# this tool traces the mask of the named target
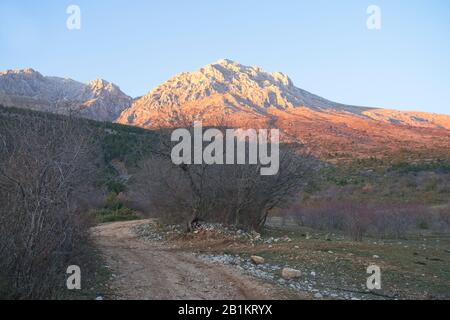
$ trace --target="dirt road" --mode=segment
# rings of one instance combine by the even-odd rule
[[[242,274],[230,267],[207,263],[200,260],[192,254],[168,249],[163,244],[144,242],[130,232],[130,228],[150,221],[141,221],[121,222],[102,225],[93,229],[93,238],[105,257],[108,265],[112,268],[115,277],[112,283],[113,291],[117,293],[119,299],[159,300],[166,299],[172,300],[177,299],[197,300],[220,299],[228,300],[241,299],[254,299],[258,300],[271,299],[284,299],[288,297],[278,288]]]

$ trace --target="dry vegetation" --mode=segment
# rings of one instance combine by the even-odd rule
[[[406,289],[411,297],[424,297],[411,291],[425,289],[437,297],[443,297],[449,281],[448,268],[448,233],[450,229],[450,184],[448,158],[431,163],[415,163],[370,159],[341,166],[326,165],[311,156],[294,152],[288,144],[281,147],[280,172],[274,176],[260,176],[260,165],[174,165],[170,159],[171,144],[166,130],[151,131],[66,117],[17,111],[0,114],[0,298],[38,299],[59,298],[63,296],[67,266],[74,264],[92,268],[92,253],[89,245],[88,230],[94,223],[134,219],[141,215],[156,216],[165,224],[181,224],[185,233],[182,247],[207,252],[263,255],[270,262],[308,269],[308,262],[326,278],[326,274],[340,274],[343,281],[351,281],[352,272],[360,272],[376,251],[384,255],[383,265],[393,272],[388,274],[396,285],[420,274],[426,274],[426,281],[417,281],[419,288]],[[290,244],[250,245],[230,240],[211,242],[209,238],[196,242],[195,226],[207,222],[218,222],[236,229],[257,230],[265,237],[289,235],[294,241]],[[436,241],[428,253],[422,251],[423,235]],[[268,219],[286,221],[276,228],[266,228]],[[336,251],[342,259],[336,264]],[[392,246],[373,244],[381,241]],[[332,279],[325,283],[339,285]]]
[[[99,167],[98,158],[98,147],[94,139],[94,130],[82,121],[68,118],[57,122],[45,117],[38,118],[12,115],[0,119],[0,278],[6,297],[23,299],[52,298],[59,296],[65,277],[65,271],[69,265],[76,264],[82,265],[89,261],[85,261],[88,229],[92,224],[85,212],[89,207],[92,194],[93,180]]]
[[[158,217],[169,223],[184,223],[187,227],[187,231],[191,231],[194,224],[201,221],[218,222],[249,229],[259,230],[263,228],[270,212],[277,208],[286,207],[309,182],[320,167],[320,162],[312,157],[294,152],[290,146],[282,146],[280,152],[280,168],[278,174],[271,176],[262,176],[260,172],[262,164],[252,165],[174,165],[170,158],[171,145],[167,142],[169,138],[161,135],[162,139],[167,139],[158,144],[162,146],[141,161],[133,174],[132,186],[135,190],[134,194],[140,197],[141,202],[147,202],[147,212],[155,212]]]
[[[442,233],[450,231],[450,209],[445,206],[435,208],[423,205],[413,204],[407,204],[397,205],[360,203],[347,201],[324,201],[319,203],[306,205],[300,204],[282,212],[283,219],[293,218],[299,226],[312,228],[318,230],[332,232],[340,232],[345,234],[355,241],[362,241],[364,236],[368,236],[380,239],[403,239],[410,235],[425,230]]]

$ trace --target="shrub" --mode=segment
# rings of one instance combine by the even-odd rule
[[[112,192],[106,197],[104,208],[107,209],[115,211],[120,209],[123,208],[123,204],[121,200],[119,198],[117,193],[113,192]]]
[[[116,180],[111,179],[106,182],[105,185],[108,191],[111,193],[119,194],[126,191],[126,186],[124,182]]]
[[[432,210],[426,206],[414,204],[405,204],[401,205],[393,204],[366,204],[355,202],[345,201],[330,200],[319,203],[311,203],[308,205],[298,205],[286,210],[283,214],[293,216],[299,225],[305,226],[320,230],[329,231],[340,231],[345,233],[356,241],[361,241],[364,235],[368,235],[380,238],[405,238],[408,234],[417,230],[417,228],[423,229],[431,229],[437,231],[449,230],[450,224],[450,216],[449,209],[445,207],[436,210]]]
[[[366,232],[370,226],[372,209],[368,206],[364,204],[357,203],[346,201],[324,201],[324,202],[309,206],[298,206],[289,210],[290,214],[294,215],[295,220],[300,224],[306,226],[316,229],[327,231],[339,231],[346,232],[354,241],[361,241]]]
[[[0,281],[0,285],[10,298],[19,299],[46,299],[58,297],[65,284],[65,271],[68,265],[83,265],[85,245],[88,240],[88,230],[93,222],[84,214],[89,205],[89,196],[92,192],[93,182],[97,168],[102,164],[98,161],[100,157],[94,142],[95,131],[82,120],[67,118],[55,119],[51,116],[32,117],[25,115],[12,115],[0,118]]]
[[[280,165],[278,174],[273,176],[262,176],[260,170],[262,165],[186,165],[174,166],[170,158],[170,144],[160,143],[168,148],[159,150],[152,156],[141,162],[137,171],[134,175],[134,191],[140,194],[141,198],[148,200],[149,207],[148,211],[157,212],[162,219],[169,223],[184,223],[189,231],[192,224],[200,220],[224,223],[246,229],[259,229],[263,227],[270,211],[285,206],[295,198],[300,190],[307,185],[320,163],[315,159],[306,155],[300,155],[293,153],[287,145],[280,149]]]
[[[97,210],[92,212],[96,218],[97,223],[103,223],[123,221],[128,221],[135,220],[139,219],[139,218],[136,213],[132,209],[126,208],[122,208],[117,210],[105,209]]]

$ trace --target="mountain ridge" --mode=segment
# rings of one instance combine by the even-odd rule
[[[51,76],[45,76],[31,68],[27,68],[16,70],[8,70],[0,72],[0,104],[7,106],[11,106],[28,108],[40,111],[45,111],[64,114],[75,113],[81,116],[95,120],[104,121],[115,121],[122,112],[131,105],[132,98],[123,93],[118,86],[102,79],[93,80],[86,84],[81,83],[71,79]]]
[[[355,106],[334,102],[296,87],[293,82],[286,74],[279,72],[267,72],[258,67],[245,66],[229,59],[221,59],[196,71],[179,73],[140,98],[134,100],[133,105],[129,108],[119,117],[118,122],[145,126],[152,123],[155,111],[165,110],[169,112],[178,109],[183,109],[183,105],[194,103],[208,105],[201,101],[210,99],[209,104],[215,106],[218,102],[213,96],[222,96],[222,113],[227,114],[239,111],[252,111],[260,114],[265,113],[271,108],[289,111],[293,109],[304,107],[317,111],[349,112],[361,116],[375,120],[387,120],[382,117],[390,115],[392,122],[421,127],[444,127],[450,130],[450,122],[441,121],[440,117],[431,117],[431,123],[424,115],[434,115],[430,113],[400,111],[377,108]],[[417,113],[423,117],[413,116]],[[410,115],[409,119],[404,115]],[[137,118],[143,118],[137,122]]]
[[[0,104],[57,113],[77,112],[81,116],[95,120],[115,122],[149,129],[180,126],[180,120],[184,121],[183,125],[191,125],[196,120],[202,120],[205,125],[225,124],[229,126],[260,128],[274,127],[280,129],[283,141],[295,141],[308,145],[315,154],[323,158],[346,158],[380,156],[406,150],[422,153],[426,156],[431,150],[450,158],[450,116],[423,112],[413,112],[376,108],[351,106],[331,101],[297,87],[286,74],[279,72],[267,72],[258,67],[245,66],[231,60],[223,59],[195,71],[179,73],[141,97],[133,99],[122,92],[118,86],[103,79],[98,79],[85,84],[67,78],[47,77],[30,68],[0,72]]]
[[[331,101],[296,87],[288,76],[280,72],[267,72],[260,68],[245,66],[230,60],[223,59],[195,71],[179,73],[140,98],[134,100],[132,106],[124,111],[118,119],[118,123],[137,126],[149,129],[190,125],[196,120],[201,120],[207,125],[225,124],[236,127],[275,127],[281,130],[282,137],[286,141],[300,142],[309,146],[314,154],[322,158],[359,158],[397,153],[402,150],[410,150],[427,154],[431,150],[450,158],[450,116],[421,112],[406,112],[377,108],[351,106]]]

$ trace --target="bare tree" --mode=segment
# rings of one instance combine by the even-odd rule
[[[313,176],[319,162],[311,156],[299,153],[299,146],[285,146],[281,148],[280,157],[280,168],[277,174],[272,176],[261,176],[262,164],[227,165],[187,164],[175,166],[170,159],[171,144],[168,130],[163,129],[161,136],[161,141],[150,157],[140,163],[140,167],[134,175],[135,188],[160,216],[167,218],[171,217],[185,222],[188,230],[192,230],[192,224],[200,220],[217,221],[248,228],[259,229],[263,227],[271,210],[286,204],[298,195],[298,193]],[[228,127],[218,118],[215,128],[224,131]]]
[[[89,193],[95,173],[99,164],[94,141],[95,130],[83,120],[49,115],[34,116],[14,113],[0,116],[0,278],[4,278],[14,298],[48,298],[54,296],[64,283],[65,269],[68,265],[76,263],[80,253],[80,246],[86,239],[89,222],[84,214],[89,202]]]

